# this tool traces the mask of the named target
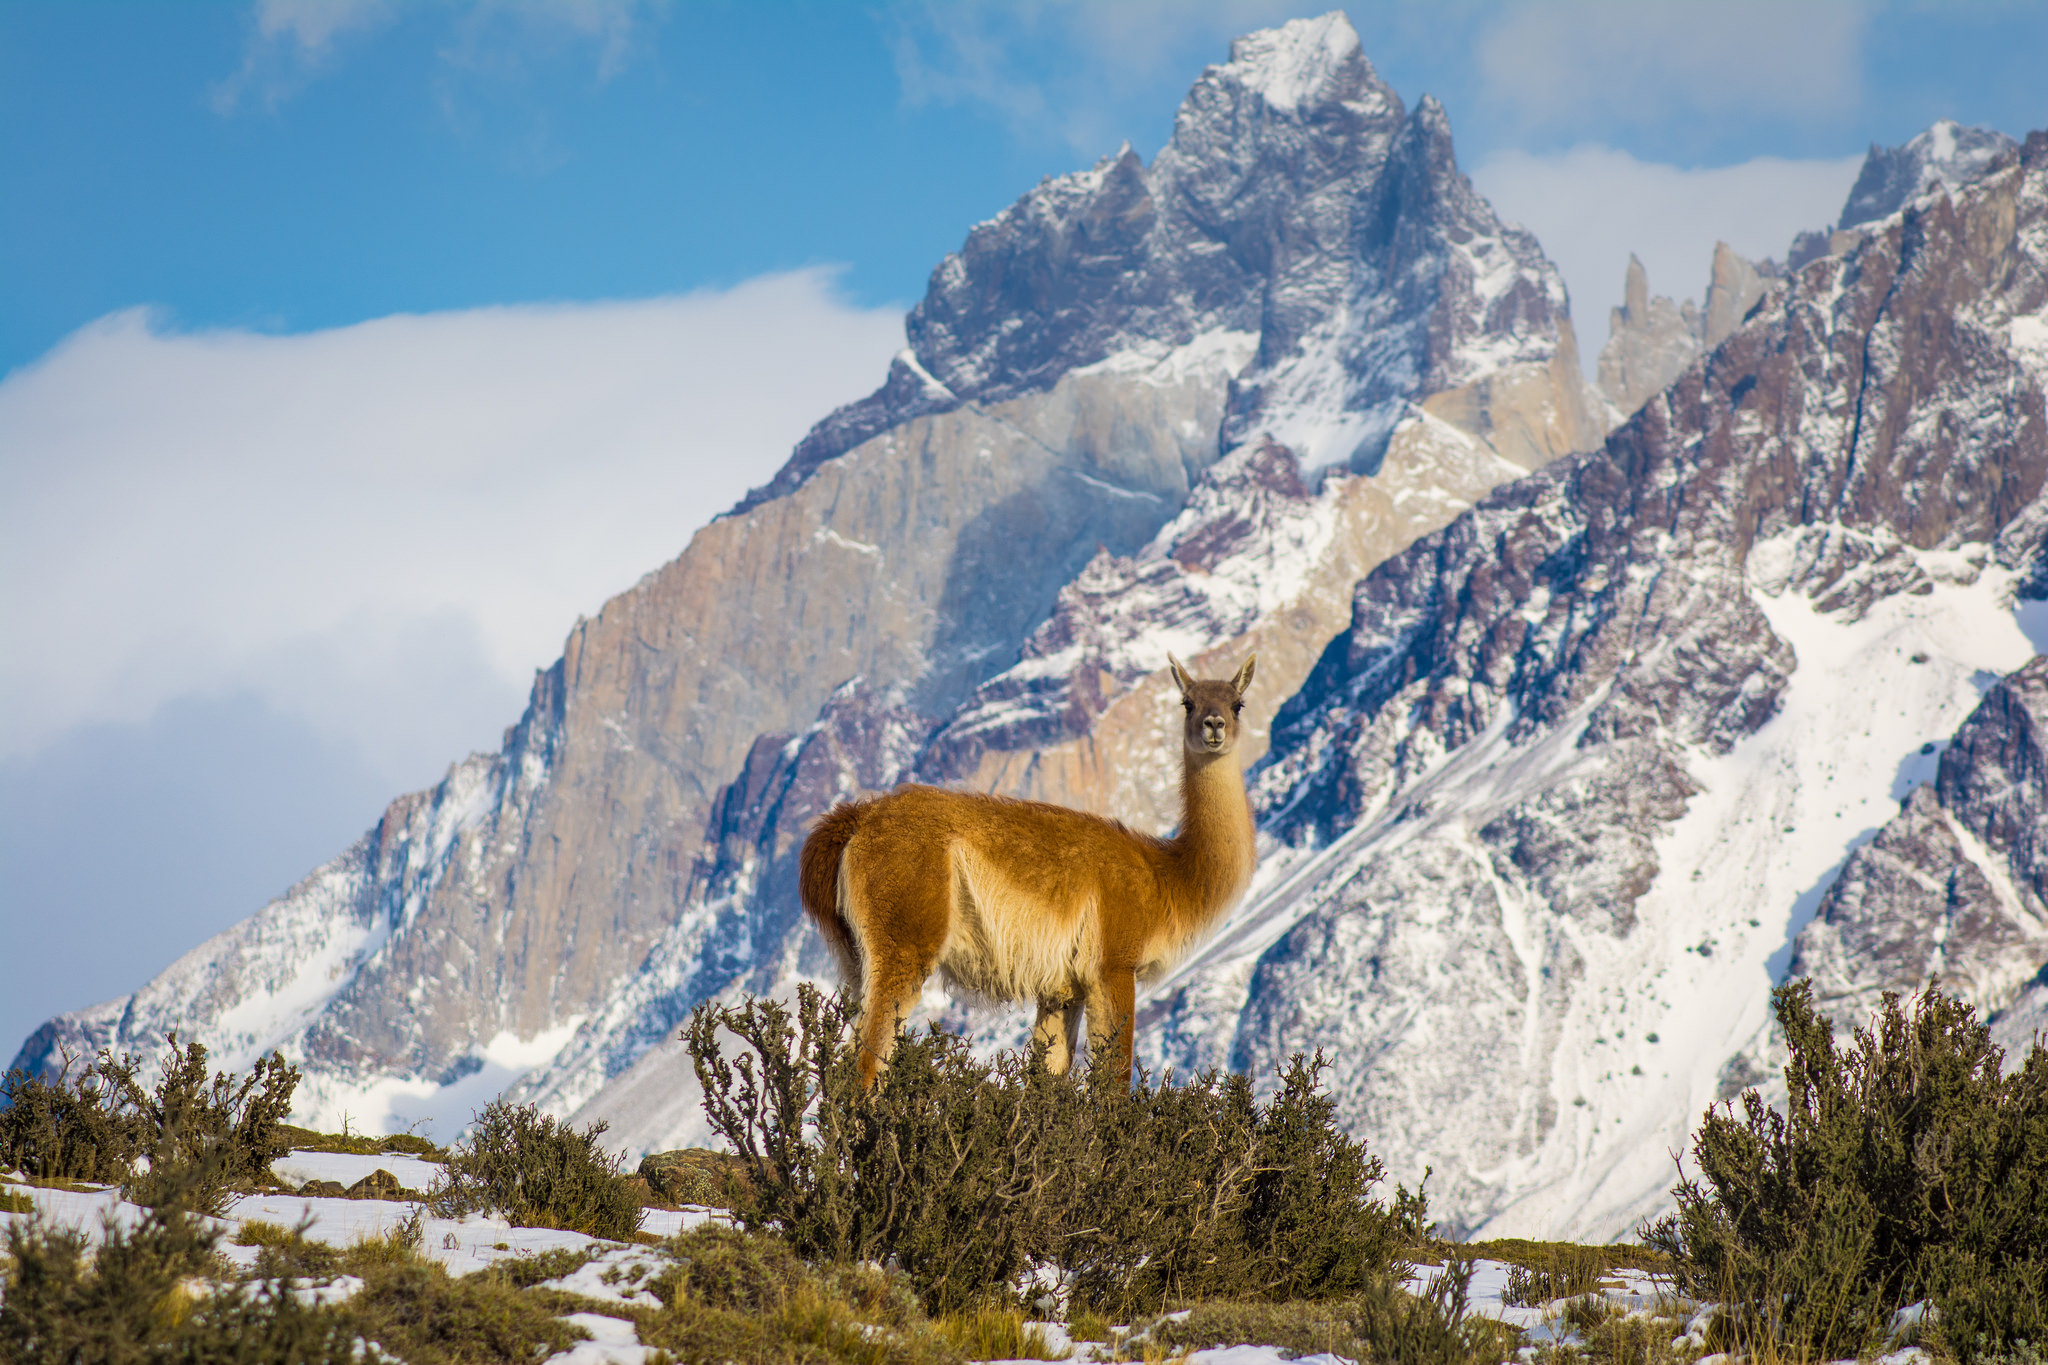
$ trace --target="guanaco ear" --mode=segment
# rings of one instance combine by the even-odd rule
[[[1170,671],[1184,699],[1191,694],[1194,681],[1182,663],[1169,652],[1168,658]]]
[[[1237,696],[1242,697],[1252,680],[1255,668],[1256,654],[1248,656],[1230,682]]]

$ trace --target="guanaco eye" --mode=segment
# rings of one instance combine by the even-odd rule
[[[1194,703],[1190,700],[1183,700],[1183,710],[1191,714],[1194,710]]]
[[[1233,714],[1241,714],[1243,707],[1243,703],[1237,702],[1232,705]]]

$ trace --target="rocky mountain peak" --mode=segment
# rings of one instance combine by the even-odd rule
[[[1939,186],[1951,193],[1983,176],[2001,154],[2018,146],[2012,138],[1997,130],[1962,125],[1951,119],[1941,119],[1903,145],[1889,148],[1872,144],[1838,221],[1840,231],[1888,217],[1912,200]]]

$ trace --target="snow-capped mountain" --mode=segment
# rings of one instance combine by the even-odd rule
[[[1433,1165],[1433,1206],[1467,1229],[1586,1236],[1621,1234],[1661,1205],[1688,1130],[1706,1104],[1760,1078],[1770,987],[1796,947],[1811,961],[1890,907],[1856,892],[1882,850],[1874,843],[1830,908],[1829,929],[1799,938],[1847,857],[1898,812],[1967,811],[1975,772],[2036,785],[1945,828],[1984,844],[1980,866],[1996,871],[2033,844],[1966,833],[2041,808],[2040,769],[1987,757],[2001,743],[2025,750],[2017,702],[1983,703],[1932,797],[1911,797],[1989,685],[2048,645],[2047,591],[2048,133],[1954,196],[1938,188],[1773,289],[1745,324],[1590,454],[1552,463],[1382,565],[1359,585],[1352,623],[1279,716],[1256,794],[1270,848],[1252,899],[1210,946],[1152,992],[1139,1027],[1158,1061],[1267,1070],[1294,1050],[1324,1050],[1344,1117],[1407,1179]],[[2009,1004],[2024,977],[2026,901],[1979,938],[1986,969],[1951,980],[1989,1010]],[[1863,929],[1856,952],[1901,940],[1897,963],[1856,963],[1846,987],[1919,978],[1928,955],[1911,930]]]
[[[1343,625],[1351,585],[1363,571],[1500,484],[1599,438],[1558,276],[1527,233],[1501,224],[1456,168],[1444,111],[1426,97],[1412,112],[1374,72],[1341,14],[1243,38],[1193,86],[1168,145],[1148,166],[1127,148],[1088,171],[1044,181],[941,262],[883,387],[818,424],[775,480],[698,534],[682,555],[578,625],[499,753],[467,758],[435,789],[400,799],[359,843],[251,919],[196,949],[134,995],[55,1020],[30,1039],[17,1061],[47,1067],[65,1050],[150,1047],[171,1027],[233,1065],[280,1046],[305,1068],[305,1117],[376,1125],[433,1109],[552,1056],[530,1089],[565,1112],[617,1083],[688,1006],[721,991],[770,988],[825,964],[778,878],[804,818],[833,796],[911,771],[934,731],[947,731],[943,765],[962,774],[1036,744],[1030,706],[1067,705],[1043,688],[990,724],[1009,670],[1059,667],[1061,623],[1142,615],[1135,593],[1164,594],[1184,616],[1171,642],[1194,656],[1258,640],[1277,701]],[[1156,758],[1144,675],[1158,665],[1135,638],[1091,664],[1103,715],[1064,720],[1067,741]],[[1101,768],[1061,778],[1065,798],[1120,809],[1130,783]],[[631,1141],[661,1141],[663,1120],[622,1126]],[[1026,772],[990,784],[1037,790]]]

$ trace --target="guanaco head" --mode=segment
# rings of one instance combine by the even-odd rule
[[[1195,680],[1179,660],[1169,655],[1171,672],[1180,691],[1185,714],[1184,742],[1189,754],[1214,758],[1231,752],[1238,738],[1243,695],[1254,674],[1255,656],[1248,656],[1236,674],[1228,680]]]

